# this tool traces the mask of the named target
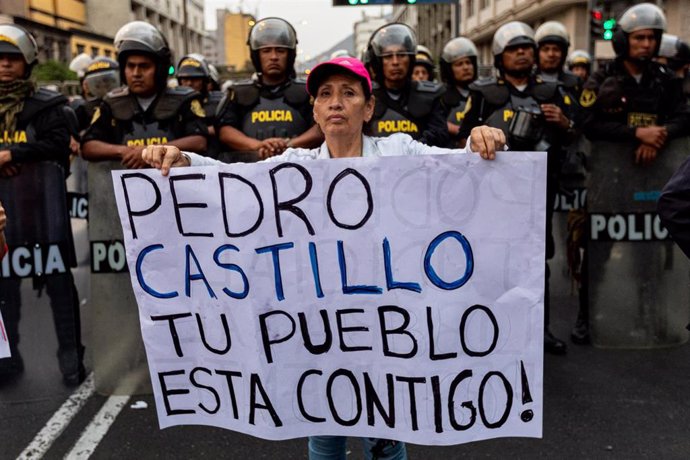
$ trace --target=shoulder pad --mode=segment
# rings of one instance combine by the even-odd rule
[[[492,85],[499,83],[496,77],[494,76],[490,76],[492,77],[486,77],[476,80],[469,85],[470,89],[477,89],[480,87]],[[501,83],[502,85],[502,80]]]
[[[198,100],[201,95],[191,88],[179,86],[175,88],[168,88],[158,97],[153,111],[154,115],[157,120],[163,120],[171,118],[177,115],[181,107],[190,100],[196,99]]]
[[[292,106],[296,108],[304,105],[309,103],[310,97],[306,89],[306,83],[303,83],[297,80],[293,80],[284,90],[284,97],[287,103]]]
[[[248,83],[239,84],[235,84],[231,86],[228,92],[229,93],[228,100],[233,101],[243,107],[251,107],[257,104],[260,96],[260,88],[253,82],[248,80]]]
[[[129,95],[129,89],[126,85],[121,87],[117,88],[110,91],[104,98],[105,99],[111,99],[125,96]]]
[[[35,92],[32,96],[26,99],[21,115],[22,119],[29,120],[42,111],[59,105],[66,104],[68,102],[66,97],[60,93],[41,88]]]
[[[114,118],[118,120],[130,120],[139,110],[135,97],[130,97],[129,89],[125,87],[114,89],[103,98],[103,102],[108,105]]]
[[[246,78],[248,79],[242,79],[234,81],[230,86],[231,87],[245,86],[249,85],[250,86],[254,86],[256,82],[252,79],[250,78]]]
[[[558,84],[554,82],[546,82],[542,80],[538,80],[533,86],[532,93],[534,98],[539,102],[547,102],[553,100],[558,90]]]
[[[488,103],[495,106],[500,107],[507,103],[510,97],[510,92],[507,86],[505,85],[503,80],[500,80],[495,77],[491,77],[472,82],[469,87],[470,89],[480,93],[483,99]]]
[[[461,102],[460,94],[457,89],[453,86],[447,86],[442,96],[442,102],[447,109],[455,108]]]
[[[82,98],[76,98],[69,102],[69,105],[72,109],[76,111],[77,110],[81,107],[85,105],[87,101],[86,101]]]
[[[412,87],[417,91],[421,92],[430,93],[440,93],[443,88],[443,85],[439,83],[428,81],[417,81]]]
[[[208,95],[207,99],[204,105],[204,109],[208,117],[209,116],[215,116],[218,107],[220,103],[224,97],[224,93],[220,91],[210,91]]]

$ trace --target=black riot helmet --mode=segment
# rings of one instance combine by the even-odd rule
[[[177,78],[202,78],[206,79],[210,78],[210,69],[208,64],[203,56],[197,53],[193,53],[185,56],[178,63],[176,75]]]
[[[535,33],[535,40],[539,48],[545,44],[556,44],[561,49],[562,57],[559,67],[563,66],[566,60],[568,49],[570,45],[570,37],[565,27],[562,23],[555,21],[547,21],[538,27]],[[538,63],[539,57],[537,53],[536,59]]]
[[[96,57],[84,71],[83,81],[86,86],[91,99],[96,99],[104,97],[107,93],[119,87],[121,82],[120,75],[120,68],[116,60],[105,57]]]
[[[537,48],[534,36],[534,30],[528,25],[522,22],[517,21],[513,21],[503,25],[497,29],[494,35],[492,45],[492,52],[494,56],[494,65],[499,71],[503,72],[502,55],[506,48],[521,45],[527,45],[532,47],[535,52],[535,60]]]
[[[470,59],[474,68],[473,80],[476,80],[478,75],[478,52],[474,43],[466,37],[457,37],[449,41],[443,48],[440,61],[440,67],[441,77],[444,82],[450,84],[454,84],[454,77],[452,69],[452,64],[459,59],[466,57]]]
[[[25,73],[23,78],[28,79],[32,71],[33,67],[38,61],[38,47],[35,39],[26,29],[14,24],[2,24],[0,27],[0,53],[21,55],[26,63]]]
[[[629,51],[629,45],[628,38],[630,33],[641,30],[649,29],[653,30],[657,40],[657,48],[653,55],[657,56],[661,42],[662,35],[665,30],[667,25],[665,16],[662,10],[656,5],[649,3],[641,3],[631,7],[624,12],[617,23],[613,36],[613,44],[614,50],[617,56],[627,58]]]
[[[260,73],[262,72],[259,54],[259,50],[263,48],[284,48],[288,49],[288,59],[287,68],[290,78],[295,76],[294,64],[296,57],[296,49],[298,41],[294,27],[288,22],[283,19],[274,17],[268,17],[260,20],[254,24],[250,31],[247,43],[250,49],[251,59],[256,71]]]
[[[156,84],[159,91],[166,87],[169,71],[172,64],[172,54],[168,45],[167,41],[161,32],[149,23],[141,21],[132,21],[120,28],[116,34],[114,40],[114,44],[118,52],[118,62],[120,66],[121,80],[125,82],[124,70],[128,56],[133,55],[147,55],[153,58],[156,63]]]
[[[417,39],[413,30],[407,25],[403,23],[392,23],[383,26],[376,30],[372,35],[368,44],[367,51],[376,80],[381,84],[383,80],[383,57],[394,52],[398,54],[406,54],[410,56],[410,63],[406,77],[409,81],[415,65],[415,58],[417,50]]]
[[[668,67],[675,71],[690,63],[690,46],[676,35],[667,34],[663,34],[659,51],[659,56],[666,58]]]

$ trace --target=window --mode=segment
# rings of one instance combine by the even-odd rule
[[[93,46],[91,48],[91,56],[95,58],[96,57],[98,56],[100,51],[99,47]]]
[[[80,54],[85,52],[85,45],[81,44],[77,44],[76,46],[76,50],[77,54]]]

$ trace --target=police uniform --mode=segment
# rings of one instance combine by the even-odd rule
[[[141,107],[136,97],[130,93],[126,86],[113,91],[106,96],[95,112],[90,126],[83,137],[83,141],[97,140],[112,144],[125,145],[133,147],[143,147],[155,144],[164,144],[183,137],[195,135],[207,136],[208,133],[204,119],[206,115],[199,101],[199,94],[187,87],[167,88],[156,98],[146,110]]]
[[[389,90],[379,85],[374,85],[373,92],[375,99],[375,105],[374,114],[370,123],[372,136],[384,137],[394,133],[404,133],[409,135],[414,139],[431,146],[446,147],[450,141],[446,123],[446,116],[441,104],[443,85],[437,83],[425,81],[412,81],[400,92]]]
[[[284,83],[277,86],[268,86],[252,80],[241,81],[235,84],[229,89],[226,97],[219,107],[216,128],[218,134],[223,126],[230,126],[240,131],[250,138],[261,140],[275,137],[284,138],[292,138],[300,135],[309,129],[313,124],[313,111],[309,96],[306,90],[306,82],[298,79],[289,79]]]
[[[215,126],[216,122],[216,116],[219,107],[224,95],[223,91],[211,91],[202,99],[202,106],[205,116],[205,122],[206,126],[211,127]],[[213,136],[208,135],[206,155],[213,158],[217,158],[220,153],[223,149],[217,133]]]
[[[682,88],[682,80],[678,79],[665,67],[655,62],[648,62],[639,82],[626,71],[622,59],[618,58],[596,71],[587,82],[580,97],[580,104],[584,110],[584,131],[591,140],[624,141],[637,142],[635,135],[636,127],[657,126],[666,126],[669,140],[687,134],[688,124],[688,109]]]
[[[10,149],[13,163],[20,165],[24,163],[49,161],[59,164],[67,175],[69,171],[70,141],[70,132],[66,115],[67,99],[61,94],[44,89],[40,89],[26,99],[23,108],[16,118],[16,130],[3,132],[0,141],[0,150]],[[58,354],[60,369],[67,383],[76,384],[84,378],[84,369],[82,364],[83,350],[81,338],[78,297],[71,272],[67,266],[67,272],[34,279],[38,286],[45,286],[50,299],[59,347]],[[20,279],[0,279],[0,304],[15,361],[0,360],[0,374],[21,372],[23,365],[18,353],[20,308],[21,304],[20,287]],[[65,256],[67,265],[76,267],[76,260],[70,227],[60,230],[67,235]],[[21,209],[30,213],[34,209]]]
[[[447,122],[454,124],[458,126],[462,126],[463,121],[471,106],[469,102],[469,90],[462,91],[454,85],[447,85],[446,89],[441,98],[441,104],[443,111],[447,113]]]

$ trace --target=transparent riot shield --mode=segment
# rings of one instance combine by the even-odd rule
[[[103,394],[140,394],[152,392],[140,326],[137,305],[127,270],[122,230],[118,215],[110,170],[122,168],[121,163],[112,161],[88,164],[89,228],[89,238],[91,253],[91,290],[90,307],[93,311],[91,318],[94,377],[96,390]]]
[[[589,215],[589,280],[590,326],[593,344],[603,347],[626,348],[648,348],[678,345],[688,340],[688,332],[684,329],[690,316],[690,286],[688,282],[690,262],[669,238],[667,230],[662,226],[656,212],[656,201],[665,183],[690,152],[690,139],[682,138],[669,143],[652,164],[644,166],[635,163],[634,149],[637,145],[606,142],[593,142],[591,161],[591,175],[588,183],[587,204]]]
[[[66,384],[72,386],[81,382],[85,376],[81,339],[79,301],[71,271],[76,262],[65,189],[65,175],[62,167],[50,162],[23,163],[16,176],[0,178],[0,197],[8,217],[6,234],[9,251],[0,264],[0,306],[12,356],[0,361],[0,380],[24,378],[34,386],[46,382],[55,388],[55,370],[59,369]],[[44,320],[48,310],[52,315],[52,322]],[[57,338],[57,346],[53,349],[53,338]]]

